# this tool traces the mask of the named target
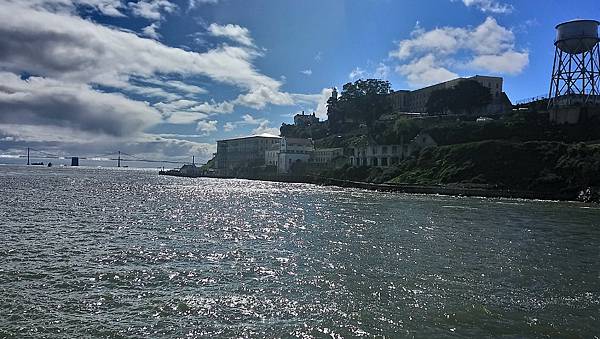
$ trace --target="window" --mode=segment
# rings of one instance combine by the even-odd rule
[[[382,149],[382,154],[387,154],[388,150],[387,146],[383,146]]]

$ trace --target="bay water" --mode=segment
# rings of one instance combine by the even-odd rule
[[[148,170],[52,167],[0,166],[0,337],[13,338],[183,338],[206,337],[431,337],[600,337],[600,206],[577,203],[399,194],[312,185],[226,179],[165,177]]]

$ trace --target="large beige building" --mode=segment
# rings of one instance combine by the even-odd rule
[[[351,166],[353,166],[387,167],[396,165],[401,161],[413,155],[417,154],[423,149],[429,147],[437,147],[437,142],[431,136],[425,133],[420,133],[407,144],[403,143],[396,145],[374,145],[352,146],[348,148],[349,157],[348,161]]]
[[[499,77],[485,76],[478,75],[468,78],[459,78],[412,91],[404,90],[399,90],[389,95],[392,103],[393,112],[408,112],[427,113],[426,105],[432,92],[442,89],[446,89],[454,87],[458,82],[466,80],[475,80],[483,86],[489,88],[492,96],[492,102],[479,113],[494,114],[502,113],[505,108],[506,95],[503,92],[503,78]]]
[[[215,160],[216,170],[223,174],[229,174],[236,169],[247,167],[257,167],[265,165],[265,151],[272,149],[275,145],[279,145],[281,138],[277,136],[268,134],[262,134],[253,136],[231,139],[221,140],[217,141],[217,151]]]

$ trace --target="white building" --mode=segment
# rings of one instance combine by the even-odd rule
[[[278,144],[273,145],[272,149],[269,149],[265,151],[265,165],[268,166],[272,166],[276,167],[278,166],[278,162],[280,150],[280,143],[276,143]]]
[[[340,158],[344,156],[344,148],[326,148],[324,149],[315,149],[310,159],[311,164],[315,166],[324,167],[330,167],[334,166],[335,160]]]
[[[278,173],[290,173],[294,165],[301,163],[308,163],[312,153],[315,149],[314,144],[312,139],[292,138],[283,137],[280,141],[280,147],[278,161]]]
[[[467,80],[473,80],[485,87],[489,89],[492,97],[491,103],[481,109],[479,113],[488,114],[495,114],[502,113],[511,107],[510,102],[503,91],[503,78],[499,77],[477,75],[467,78],[459,78],[436,84],[423,88],[411,91],[405,90],[399,90],[389,94],[392,106],[393,112],[414,112],[427,113],[427,103],[432,93],[437,90],[444,89],[448,89],[456,86],[459,82]]]
[[[186,176],[200,176],[202,173],[201,169],[193,164],[186,164],[182,166],[179,171],[180,173]]]
[[[408,155],[408,145],[367,145],[365,146],[354,146],[349,148],[350,155],[349,160],[350,165],[355,166],[365,166],[386,167],[396,165]]]
[[[389,167],[394,165],[427,147],[435,147],[438,145],[431,136],[425,133],[419,133],[409,144],[391,145],[377,145],[355,146],[349,148],[350,157],[349,158],[349,164],[353,166]]]
[[[273,148],[273,146],[279,144],[281,138],[277,136],[268,134],[262,134],[253,136],[231,139],[221,140],[217,141],[217,151],[215,159],[216,170],[223,174],[235,173],[237,169],[244,168],[260,167],[265,165],[265,151]]]
[[[277,172],[282,174],[289,173],[294,165],[300,163],[309,163],[315,149],[312,139],[292,138],[285,137],[279,139],[278,143],[274,144],[268,149],[264,151],[265,166],[274,166],[277,168]]]

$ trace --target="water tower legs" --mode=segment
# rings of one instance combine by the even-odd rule
[[[591,50],[576,54],[567,53],[556,47],[551,81],[550,86],[548,106],[550,113],[551,120],[557,122],[573,123],[579,119],[580,112],[589,110],[585,108],[593,108],[592,111],[600,105],[600,44],[596,44]]]

